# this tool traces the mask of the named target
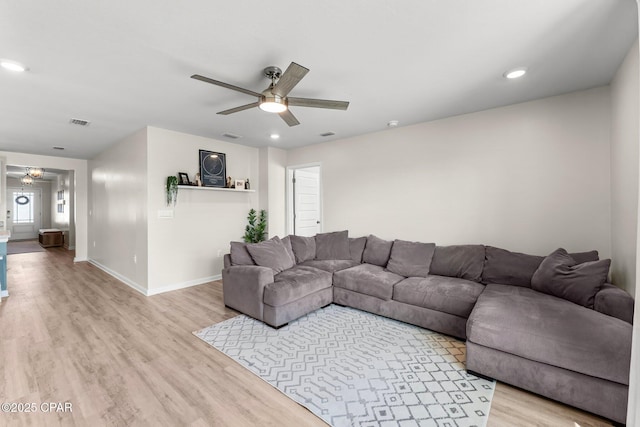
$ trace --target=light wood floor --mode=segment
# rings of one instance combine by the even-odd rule
[[[8,279],[10,296],[0,303],[0,402],[71,402],[72,413],[0,413],[0,426],[46,426],[50,425],[79,426],[324,426],[322,421],[225,356],[195,337],[191,332],[237,315],[223,306],[221,284],[217,282],[150,297],[144,297],[88,263],[73,264],[71,254],[61,248],[53,248],[41,253],[20,254],[8,256]],[[610,424],[594,416],[498,383],[493,401],[488,426],[495,426],[601,426]]]

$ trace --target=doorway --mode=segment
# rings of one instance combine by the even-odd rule
[[[301,236],[313,236],[322,231],[321,174],[321,166],[317,164],[294,167],[287,168],[287,198],[288,202],[287,217],[287,230],[289,234],[293,234]]]
[[[26,189],[18,188],[7,188],[8,199],[7,210],[7,227],[11,232],[11,240],[24,240],[37,239],[39,230],[42,226],[42,194],[40,188],[30,188]]]

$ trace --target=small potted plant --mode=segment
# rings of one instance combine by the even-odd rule
[[[166,182],[166,200],[167,206],[175,206],[177,201],[178,189],[178,178],[175,176],[168,176]]]
[[[261,210],[258,217],[255,209],[250,209],[248,216],[248,224],[245,229],[245,233],[243,238],[246,243],[256,243],[266,240],[266,235],[267,219],[265,210]]]

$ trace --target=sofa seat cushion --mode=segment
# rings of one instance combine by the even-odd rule
[[[352,260],[308,260],[301,263],[300,265],[312,267],[332,273],[338,271],[353,267],[359,264],[359,263]]]
[[[434,275],[430,275],[425,278],[417,277],[407,278],[394,286],[393,300],[408,304],[422,307],[462,317],[468,318],[478,298],[485,288],[483,285],[468,280]]]
[[[354,267],[339,271],[334,273],[333,281],[335,286],[385,300],[391,300],[393,293],[393,288],[395,284],[403,280],[404,277],[391,272],[386,271],[383,267],[370,264],[362,264]]]
[[[332,283],[332,274],[328,272],[311,267],[299,265],[284,271],[274,276],[274,282],[265,286],[263,299],[264,303],[275,307],[284,305],[295,301],[301,298],[323,289],[331,287]]]
[[[531,360],[618,383],[628,385],[632,326],[621,320],[556,297],[538,292],[528,288],[505,285],[489,284],[480,296],[467,322],[467,339],[471,342]]]

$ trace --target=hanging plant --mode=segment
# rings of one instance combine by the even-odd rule
[[[258,217],[255,209],[250,209],[248,216],[248,224],[245,229],[245,233],[243,237],[245,243],[257,243],[265,240],[266,238],[267,219],[265,210],[261,210]]]
[[[177,201],[178,189],[178,178],[175,176],[168,176],[166,183],[166,198],[167,206],[175,206]]]

